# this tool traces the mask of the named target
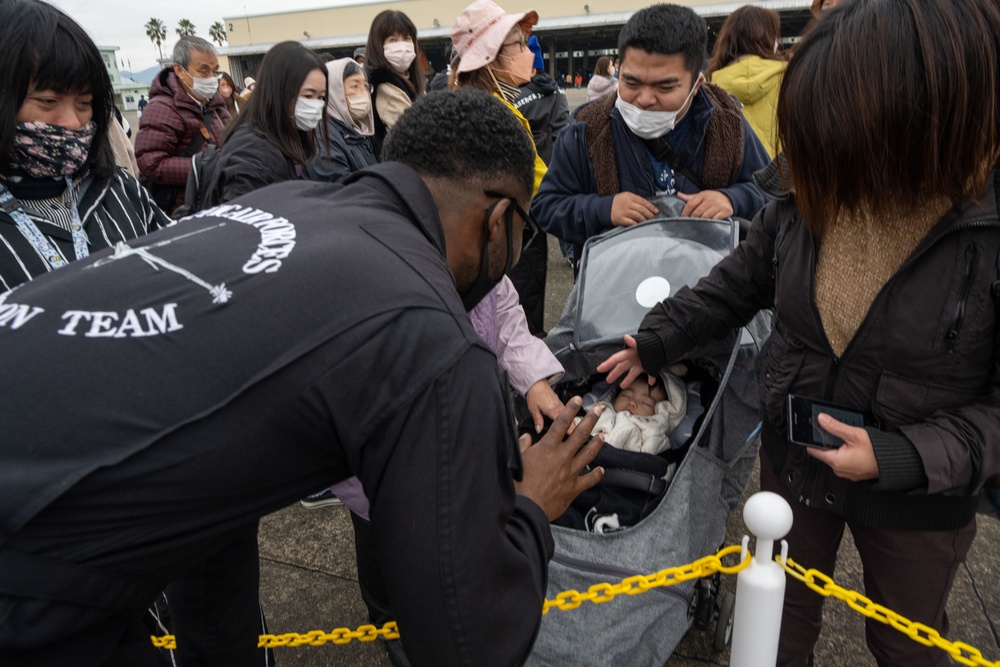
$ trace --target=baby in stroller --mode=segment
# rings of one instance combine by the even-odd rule
[[[681,378],[671,373],[664,373],[666,385],[662,382],[637,381],[619,392],[613,401],[603,400],[598,402],[602,409],[601,415],[593,431],[595,435],[599,433],[605,435],[605,442],[621,450],[651,454],[659,454],[671,446],[670,435],[685,417],[687,400],[685,384]]]

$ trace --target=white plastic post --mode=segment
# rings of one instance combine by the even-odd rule
[[[744,521],[750,532],[756,536],[756,552],[749,566],[738,574],[730,667],[775,667],[785,587],[785,572],[772,558],[774,543],[788,533],[792,525],[792,511],[787,502],[777,494],[770,492],[759,492],[748,498],[744,510]]]

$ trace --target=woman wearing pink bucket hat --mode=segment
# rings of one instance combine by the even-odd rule
[[[529,123],[511,104],[520,96],[519,86],[531,80],[534,55],[527,44],[532,28],[538,21],[538,13],[532,10],[519,14],[510,14],[491,0],[476,0],[461,12],[453,25],[451,34],[455,52],[452,63],[453,87],[468,87],[477,88],[498,97],[520,121],[530,137],[531,131]],[[536,192],[547,170],[544,161],[536,155],[534,192]]]

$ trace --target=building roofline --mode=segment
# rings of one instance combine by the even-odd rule
[[[568,17],[542,18],[534,28],[534,32],[550,32],[624,24],[636,11],[598,14],[587,14]],[[367,34],[325,38],[316,38],[297,41],[308,48],[315,49],[364,46],[367,41]],[[218,49],[219,55],[234,56],[261,54],[265,53],[278,42],[229,46]],[[729,2],[691,7],[698,15],[711,17],[728,15],[746,3],[743,2]],[[808,10],[811,5],[810,0],[763,0],[758,6],[778,11],[783,10]],[[418,30],[418,39],[437,39],[450,37],[451,26],[442,27]],[[261,16],[269,16],[295,12],[280,12]],[[356,4],[376,4],[376,2],[360,2]]]

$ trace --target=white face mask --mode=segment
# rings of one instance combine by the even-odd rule
[[[355,120],[360,121],[365,120],[369,115],[371,107],[371,99],[369,95],[365,93],[359,94],[347,97],[350,116]]]
[[[188,73],[192,78],[192,92],[194,96],[204,101],[212,99],[218,90],[219,80],[217,77],[200,78],[192,75],[189,71]]]
[[[692,97],[701,79],[700,73],[699,76],[684,102],[677,111],[653,111],[643,110],[621,99],[620,92],[615,105],[629,129],[636,135],[644,139],[652,139],[660,137],[672,131],[676,124],[680,110],[685,108]]]
[[[388,44],[384,46],[384,53],[386,61],[391,65],[393,69],[400,73],[406,73],[415,58],[415,52],[413,44],[407,41],[399,41]]]
[[[296,126],[303,131],[310,131],[315,129],[322,118],[323,110],[326,105],[325,100],[316,100],[304,98],[298,98],[296,102],[294,114]]]

